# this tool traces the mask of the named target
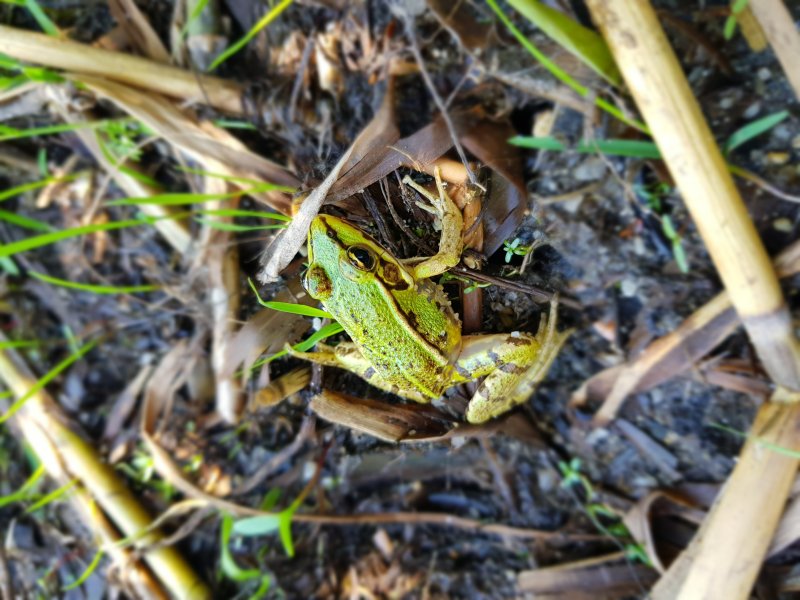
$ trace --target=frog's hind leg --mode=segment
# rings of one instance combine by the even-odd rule
[[[543,321],[536,336],[518,333],[484,336],[465,336],[461,355],[456,364],[456,382],[487,375],[473,396],[468,406],[466,417],[470,423],[481,423],[498,416],[529,399],[538,385],[545,377],[552,363],[571,332],[558,332],[556,328],[556,306],[552,305],[547,323]]]
[[[351,342],[343,342],[334,347],[318,343],[314,352],[300,352],[287,345],[286,352],[297,358],[314,362],[323,366],[334,367],[344,369],[357,375],[372,385],[385,391],[396,394],[408,399],[423,403],[429,403],[431,399],[420,393],[413,391],[400,390],[396,385],[383,378],[363,355],[357,346]]]

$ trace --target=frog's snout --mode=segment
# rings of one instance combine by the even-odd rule
[[[303,280],[303,285],[310,296],[323,302],[330,297],[333,291],[332,282],[324,268],[319,263],[312,263],[307,270]]]

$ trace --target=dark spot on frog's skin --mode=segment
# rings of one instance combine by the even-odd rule
[[[371,366],[363,373],[363,378],[367,380],[371,379],[375,374],[376,373],[375,369]]]
[[[411,312],[405,312],[404,315],[406,319],[409,324],[414,330],[418,330],[419,324],[418,320],[415,314]]]
[[[488,354],[488,358],[492,361],[494,365],[498,366],[501,365],[501,361],[500,357],[497,353],[490,351]]]
[[[516,346],[526,346],[531,344],[532,340],[527,337],[507,336],[506,343]]]
[[[383,277],[383,281],[386,286],[393,290],[400,291],[408,290],[409,285],[402,277],[399,268],[395,264],[385,261],[381,261],[381,270]]]
[[[462,377],[466,379],[471,379],[471,375],[470,372],[457,364],[455,366],[454,364],[455,371]]]
[[[509,362],[499,366],[499,370],[505,373],[514,374],[520,374],[525,372],[527,368]]]

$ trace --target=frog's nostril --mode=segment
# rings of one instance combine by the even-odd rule
[[[303,281],[303,285],[311,297],[323,301],[330,297],[333,291],[331,281],[323,267],[316,263],[309,266]]]

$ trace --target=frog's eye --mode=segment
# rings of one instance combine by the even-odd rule
[[[370,249],[360,246],[354,246],[348,249],[347,254],[349,260],[353,266],[362,271],[372,271],[376,265],[376,259],[374,254]]]

